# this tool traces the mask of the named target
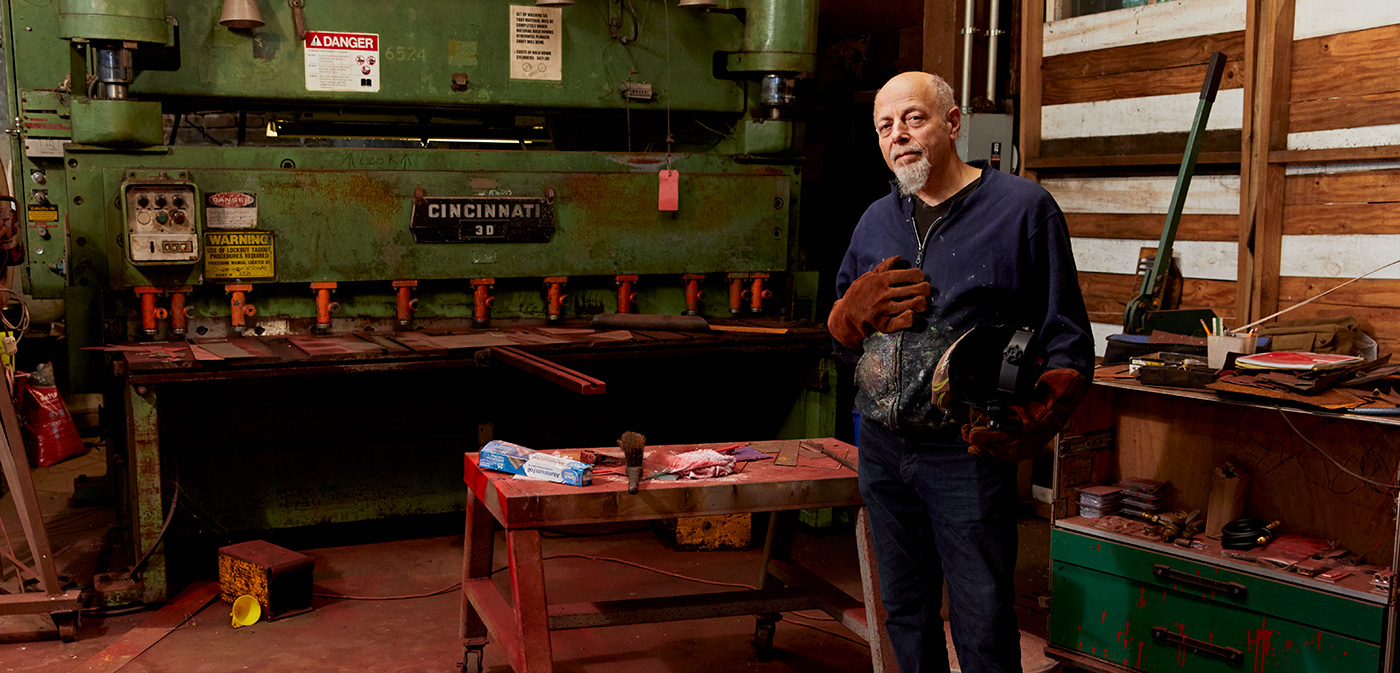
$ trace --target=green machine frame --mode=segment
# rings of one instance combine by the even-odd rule
[[[38,321],[65,324],[67,385],[74,392],[101,390],[110,364],[84,347],[124,341],[332,331],[452,328],[483,324],[475,281],[492,284],[491,322],[544,322],[548,306],[545,278],[568,278],[562,321],[618,310],[618,279],[636,277],[637,313],[677,315],[687,310],[687,278],[713,297],[727,297],[735,279],[764,278],[773,298],[741,316],[814,319],[818,274],[804,269],[798,228],[803,134],[795,96],[815,66],[816,3],[799,0],[717,0],[698,10],[662,0],[581,0],[564,7],[541,7],[531,0],[319,0],[259,2],[261,27],[221,26],[222,0],[0,0],[6,65],[13,179],[25,236],[21,275]],[[771,384],[791,397],[774,433],[812,436],[834,435],[834,396],[832,364],[819,354],[795,380]],[[155,391],[132,385],[120,390],[126,403],[127,453],[162,451]],[[159,468],[129,477],[137,552],[154,544],[164,510]],[[237,138],[186,141],[184,120],[213,111],[238,119]],[[169,318],[150,323],[149,295],[180,293],[189,317],[183,331]],[[271,517],[266,525],[293,525],[403,513],[375,510],[313,517]],[[417,310],[408,326],[395,316],[399,283],[413,283]],[[313,290],[334,283],[337,312],[330,324],[321,323]],[[662,173],[679,172],[675,209],[661,210]],[[733,317],[729,301],[706,301],[699,315]],[[233,292],[257,308],[241,333]],[[402,512],[450,509],[450,502]]]

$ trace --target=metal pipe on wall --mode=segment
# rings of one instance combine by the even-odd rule
[[[998,45],[1000,35],[999,22],[1000,0],[990,0],[989,15],[987,69],[987,81],[986,98],[994,105],[997,101],[997,94],[996,90],[997,80]]]
[[[970,107],[974,26],[975,0],[965,0],[965,15],[963,31],[963,52],[962,75],[960,84],[961,92],[960,106],[964,114],[970,112]]]

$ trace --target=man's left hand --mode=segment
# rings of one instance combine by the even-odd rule
[[[1031,457],[1048,443],[1067,423],[1071,414],[1086,392],[1084,376],[1074,369],[1050,369],[1041,375],[1031,399],[1021,404],[1010,405],[1006,408],[1008,419],[1006,426],[1018,430],[1006,429],[991,430],[987,425],[988,419],[980,418],[962,428],[962,438],[970,444],[969,451],[976,454],[985,454],[1015,462]]]

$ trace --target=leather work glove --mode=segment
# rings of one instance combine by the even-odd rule
[[[985,414],[974,413],[973,423],[963,426],[961,436],[970,444],[969,453],[989,455],[1014,462],[1029,458],[1045,446],[1055,434],[1064,428],[1071,414],[1086,393],[1086,384],[1082,374],[1073,369],[1063,368],[1048,370],[1039,377],[1032,399],[1020,404],[1008,405],[1003,429],[993,430],[987,427],[989,420]]]
[[[877,331],[886,334],[911,327],[914,323],[916,313],[926,310],[930,286],[921,270],[911,268],[895,269],[895,265],[902,260],[898,255],[886,259],[854,281],[843,296],[833,306],[827,323],[829,331],[838,342],[853,349],[860,349],[865,338]]]

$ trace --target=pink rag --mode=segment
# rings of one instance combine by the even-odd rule
[[[709,449],[698,449],[684,453],[668,456],[666,470],[683,478],[699,479],[725,476],[733,473],[735,461],[733,456],[724,455]]]

